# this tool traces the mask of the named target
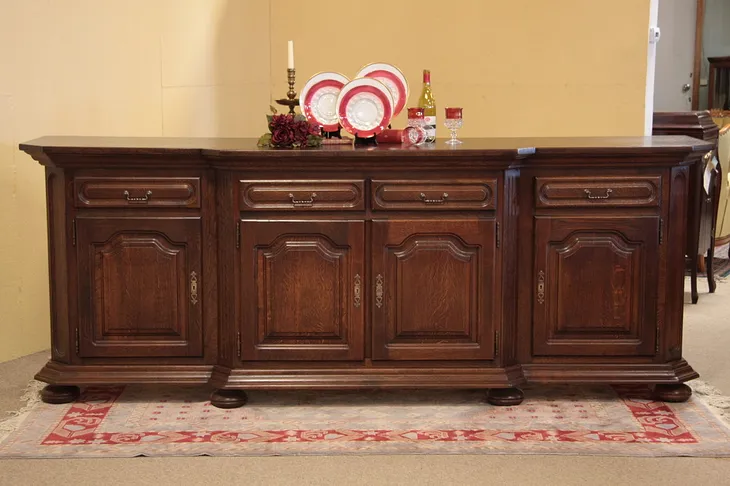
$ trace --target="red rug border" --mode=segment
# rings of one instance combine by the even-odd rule
[[[96,432],[124,391],[125,386],[96,386],[86,388],[77,401],[70,405],[63,417],[40,444],[44,446],[82,445],[97,445],[181,443],[266,443],[339,441],[368,442],[524,442],[602,442],[695,444],[699,442],[669,406],[663,402],[651,400],[648,388],[632,386],[612,386],[618,396],[627,407],[643,430],[610,432],[590,430],[538,430],[510,431],[485,429],[465,430],[421,430],[417,429],[401,430],[374,430],[340,429],[312,430],[208,431],[138,432]]]

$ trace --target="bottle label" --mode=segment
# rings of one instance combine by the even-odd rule
[[[426,131],[428,141],[434,141],[436,138],[436,116],[424,116],[424,127]]]

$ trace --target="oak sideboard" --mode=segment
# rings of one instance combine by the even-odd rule
[[[631,383],[651,385],[658,400],[683,401],[692,394],[685,382],[699,376],[682,357],[684,265],[690,167],[714,147],[710,143],[684,136],[607,138],[473,138],[454,148],[441,141],[426,147],[326,145],[317,149],[283,150],[257,148],[255,139],[42,137],[19,146],[45,167],[49,256],[52,358],[35,377],[48,384],[41,394],[46,403],[74,401],[82,385],[144,383],[211,385],[211,403],[224,409],[246,404],[246,389],[483,388],[491,405],[516,405],[522,401],[524,383]]]

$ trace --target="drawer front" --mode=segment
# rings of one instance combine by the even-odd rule
[[[76,207],[132,207],[136,206],[159,207],[177,207],[200,208],[200,178],[194,177],[186,178],[174,177],[77,177],[74,181]]]
[[[438,181],[390,181],[374,180],[372,186],[372,209],[387,210],[491,210],[496,209],[497,179],[485,179],[487,180],[450,182]]]
[[[559,207],[581,207],[602,206],[615,207],[619,206],[644,207],[655,207],[660,205],[661,193],[661,176],[640,176],[636,177],[621,176],[617,177],[536,177],[536,207],[540,208]]]
[[[297,209],[310,210],[364,210],[363,181],[357,180],[333,180],[329,181],[307,180],[288,181],[284,180],[240,180],[240,204],[241,210],[293,210]]]

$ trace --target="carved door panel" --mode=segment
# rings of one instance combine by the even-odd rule
[[[373,359],[412,360],[482,360],[494,358],[495,302],[496,276],[495,219],[475,219],[374,221],[372,234],[371,305],[373,344]]]
[[[77,238],[79,305],[78,355],[88,357],[179,357],[202,356],[203,348],[202,309],[201,218],[139,218],[79,217],[77,221]]]
[[[242,221],[240,249],[241,260],[240,333],[241,358],[245,360],[362,360],[364,356],[364,309],[365,303],[364,222],[310,222]]]
[[[660,218],[654,216],[596,217],[537,217],[535,226],[536,248],[534,292],[533,355],[654,355],[657,322]]]

